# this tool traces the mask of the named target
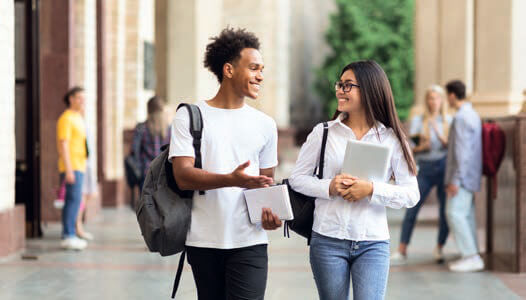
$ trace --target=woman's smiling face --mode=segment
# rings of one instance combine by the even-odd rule
[[[361,102],[361,98],[359,86],[353,71],[349,69],[350,70],[345,71],[340,78],[341,85],[336,91],[336,96],[338,100],[338,110],[341,112],[345,112],[349,113],[361,111],[363,108]],[[346,91],[350,86],[350,91],[344,93],[344,88]]]

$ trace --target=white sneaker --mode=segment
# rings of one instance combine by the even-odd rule
[[[61,242],[61,246],[63,249],[70,250],[82,250],[86,248],[87,246],[87,242],[84,240],[80,239],[76,237],[70,237],[72,238],[67,238],[62,240]]]
[[[484,269],[484,263],[482,259],[479,255],[476,255],[464,258],[463,258],[450,264],[449,267],[450,271],[457,272],[475,272],[480,271]]]
[[[440,264],[444,263],[444,258],[442,248],[441,248],[437,246],[434,250],[433,252],[433,256],[435,260],[438,264]]]
[[[407,255],[405,255],[397,251],[390,256],[390,264],[394,266],[405,265],[407,262]]]
[[[81,235],[81,233],[77,233],[77,236],[82,239],[87,241],[91,241],[95,238],[94,237],[91,233],[87,232],[83,232]]]

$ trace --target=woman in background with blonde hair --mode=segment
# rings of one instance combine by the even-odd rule
[[[170,123],[166,114],[164,100],[157,96],[150,98],[147,104],[147,121],[137,124],[134,134],[131,150],[136,162],[139,162],[142,176],[140,185],[140,189],[142,190],[142,186],[150,164],[153,159],[161,153],[160,147],[170,143]]]
[[[407,257],[407,249],[414,227],[418,213],[420,209],[431,189],[435,186],[437,187],[437,196],[439,203],[439,229],[437,245],[433,254],[435,260],[439,263],[443,263],[443,258],[442,249],[447,239],[449,231],[445,214],[446,195],[444,182],[446,163],[448,133],[452,118],[447,113],[445,92],[443,88],[438,85],[432,85],[426,90],[425,97],[425,111],[422,115],[416,116],[412,119],[410,127],[410,135],[412,140],[413,150],[419,169],[417,178],[420,192],[420,200],[417,205],[411,208],[407,209],[402,226],[401,239],[398,251],[391,256],[391,262],[394,264],[402,264],[406,263]]]

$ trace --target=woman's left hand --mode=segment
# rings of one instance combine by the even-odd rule
[[[373,194],[373,186],[372,182],[360,179],[356,179],[354,180],[349,180],[349,185],[351,186],[346,189],[339,190],[340,195],[346,200],[350,202],[357,201],[362,199]]]

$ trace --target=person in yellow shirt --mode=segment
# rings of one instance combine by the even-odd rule
[[[75,224],[82,198],[82,192],[83,178],[86,167],[86,162],[88,154],[86,139],[86,132],[84,120],[81,112],[85,106],[84,91],[82,87],[74,87],[65,94],[64,98],[67,108],[61,115],[57,122],[57,144],[59,156],[58,165],[61,181],[65,181],[66,187],[65,203],[62,213],[62,220],[63,228],[61,246],[62,248],[72,250],[81,250],[87,247],[87,241],[77,238]]]

